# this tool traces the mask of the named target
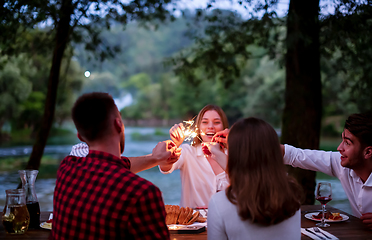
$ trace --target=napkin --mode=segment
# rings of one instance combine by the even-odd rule
[[[338,238],[330,233],[320,228],[318,228],[319,230],[329,237],[330,238],[325,237],[322,233],[319,233],[315,232],[313,228],[308,228],[311,232],[305,230],[305,228],[301,228],[301,233],[315,240],[329,240],[334,239],[332,240],[337,240]],[[317,235],[322,237],[322,239],[316,236]],[[315,234],[312,234],[313,233]]]

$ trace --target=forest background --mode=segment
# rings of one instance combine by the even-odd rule
[[[281,63],[283,56],[279,54],[272,59],[263,47],[253,45],[249,46],[253,56],[240,67],[241,74],[227,87],[216,79],[206,79],[206,73],[201,70],[197,71],[198,76],[206,80],[197,84],[185,80],[175,74],[174,68],[168,61],[185,49],[190,48],[195,44],[190,34],[195,30],[194,20],[195,15],[187,10],[184,16],[157,26],[153,25],[145,27],[135,22],[129,23],[125,29],[118,23],[109,30],[105,30],[101,34],[104,43],[109,47],[120,46],[121,51],[116,52],[114,58],[101,61],[95,58],[80,45],[74,45],[70,47],[71,54],[64,59],[61,76],[61,82],[58,89],[57,104],[52,135],[65,133],[65,124],[71,123],[70,110],[77,97],[85,92],[100,91],[108,92],[115,98],[127,126],[164,126],[168,127],[177,122],[190,119],[196,115],[201,108],[207,104],[216,104],[222,107],[228,116],[230,124],[243,117],[255,116],[265,120],[280,130],[282,112],[284,107],[285,71]],[[0,115],[1,143],[4,147],[9,142],[15,144],[30,143],[39,127],[40,121],[43,114],[46,95],[51,52],[39,53],[28,55],[24,54],[16,57],[1,56],[7,62],[0,71],[1,100]],[[323,90],[323,114],[322,137],[339,137],[345,118],[350,114],[365,109],[366,103],[353,101],[352,89],[345,84],[350,77],[347,72],[337,72],[329,66],[338,60],[336,55],[334,58],[323,62],[321,69]],[[48,32],[48,27],[36,29],[28,35],[26,41],[35,44],[35,39]],[[203,32],[208,23],[198,20],[198,31]]]
[[[278,16],[270,7],[282,4],[281,1],[236,1],[243,10],[251,3],[257,3],[246,17],[235,11],[219,10],[212,7],[216,1],[210,1],[205,9],[193,11],[183,10],[181,15],[166,15],[163,6],[173,1],[133,1],[122,7],[128,12],[121,16],[110,3],[117,5],[118,1],[76,1],[66,0],[51,2],[45,7],[37,0],[25,3],[9,1],[1,8],[2,14],[0,43],[1,54],[0,87],[0,124],[2,145],[36,142],[27,168],[39,168],[39,160],[44,150],[46,137],[74,134],[63,126],[71,126],[70,109],[77,96],[85,92],[96,91],[106,91],[112,94],[117,101],[126,125],[167,126],[179,121],[192,118],[206,104],[213,103],[221,106],[225,111],[231,124],[241,117],[254,116],[264,119],[278,129],[283,129],[282,141],[299,147],[314,148],[319,147],[320,117],[322,122],[322,137],[339,137],[345,117],[353,112],[362,112],[371,109],[371,44],[367,29],[371,24],[371,1],[322,1],[335,3],[333,13],[318,15],[322,7],[316,0],[305,5],[299,0],[290,0],[288,16]],[[105,5],[110,10],[105,17],[89,13],[91,3]],[[300,180],[302,184],[309,182],[311,195],[315,184],[313,172],[310,177]],[[80,21],[81,16],[88,16],[92,23]],[[53,117],[53,128],[49,135],[49,123]],[[127,19],[130,14],[139,21]],[[20,10],[15,14],[7,9]],[[50,18],[55,24],[47,24]],[[300,170],[296,177],[304,174]],[[56,59],[62,59],[61,66]],[[119,20],[120,24],[109,19]],[[55,36],[56,42],[51,41]]]

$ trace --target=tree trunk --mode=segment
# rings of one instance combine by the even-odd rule
[[[301,0],[291,0],[290,3],[287,22],[287,37],[286,42],[287,46],[286,63],[286,79],[285,108],[283,114],[283,120],[281,142],[302,148],[315,149],[319,149],[319,145],[322,105],[320,67],[319,36],[319,23],[318,19],[319,9],[319,1],[309,1],[305,3]],[[303,187],[306,199],[304,204],[314,204],[315,178],[316,172],[289,167],[289,174],[295,177]]]
[[[33,149],[28,162],[26,169],[39,169],[40,163],[53,121],[55,110],[60,71],[62,59],[69,39],[69,35],[71,27],[70,24],[71,16],[73,12],[72,0],[63,0],[60,11],[60,17],[57,25],[57,29],[55,45],[53,56],[52,64],[48,81],[48,90],[45,104],[44,113],[41,126],[37,134]]]

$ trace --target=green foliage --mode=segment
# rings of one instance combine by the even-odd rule
[[[164,132],[162,129],[156,128],[154,134],[156,136],[167,136],[168,137],[169,136],[168,132]]]
[[[2,123],[11,122],[12,130],[14,133],[15,141],[17,141],[16,133],[23,129],[30,129],[27,132],[33,133],[39,129],[40,121],[43,115],[47,91],[48,66],[50,62],[49,54],[43,55],[33,55],[23,54],[19,56],[11,58],[0,72],[0,81],[2,88],[0,95],[2,104],[0,108],[2,119]],[[61,68],[66,71],[62,71],[60,85],[58,90],[57,105],[55,115],[55,121],[60,124],[70,119],[70,114],[71,108],[81,88],[83,80],[83,74],[77,62],[70,62],[64,61]],[[38,30],[35,34],[36,36],[39,32]]]
[[[29,95],[29,96],[23,104],[23,110],[19,119],[15,119],[13,122],[13,126],[15,129],[24,128],[34,130],[40,123],[40,118],[42,117],[44,109],[45,98],[45,94],[43,92],[35,91]]]
[[[179,54],[180,55],[168,61],[176,66],[176,74],[180,74],[189,81],[197,83],[204,79],[197,78],[195,73],[196,69],[203,69],[209,79],[217,77],[227,87],[239,77],[242,66],[247,59],[257,57],[250,50],[249,46],[259,46],[265,48],[265,53],[274,59],[278,51],[277,46],[280,35],[282,21],[276,17],[276,14],[269,8],[277,3],[271,0],[268,6],[261,6],[257,5],[255,10],[248,12],[252,15],[247,19],[243,19],[239,14],[235,12],[217,9],[210,14],[200,11],[196,16],[196,20],[201,20],[208,23],[204,29],[204,33],[196,32],[192,35],[196,43],[192,48]]]
[[[372,6],[370,1],[357,2],[349,0],[336,1],[335,13],[324,17],[322,20],[321,33],[321,43],[323,56],[328,60],[329,67],[333,73],[330,77],[338,77],[331,82],[337,83],[338,87],[343,89],[345,94],[337,94],[338,99],[342,102],[341,95],[343,99],[347,99],[350,103],[345,106],[345,110],[350,114],[350,110],[364,112],[372,109],[372,95],[369,93],[372,88],[372,36],[368,33],[372,27],[372,21],[371,17],[372,11]]]
[[[55,178],[56,173],[59,166],[60,161],[61,160],[50,156],[43,156],[42,160],[41,160],[43,164],[41,166],[39,170],[38,179],[47,178]],[[23,156],[25,157],[14,157],[0,158],[0,167],[1,171],[5,171],[9,172],[12,171],[16,171],[20,169],[24,169],[27,164],[28,156]]]
[[[96,72],[91,74],[89,78],[86,78],[82,87],[83,87],[83,92],[92,92],[97,91],[108,92],[114,96],[120,96],[120,94],[118,86],[119,84],[117,79],[113,74],[109,72],[105,72],[99,73],[100,72]]]
[[[0,73],[0,103],[1,101],[0,110],[0,131],[4,123],[14,118],[18,118],[22,111],[22,101],[28,98],[32,87],[32,83],[29,79],[32,77],[33,69],[31,68],[27,71],[21,71],[24,69],[25,65],[29,64],[27,59],[23,56],[18,56],[20,57],[10,59],[6,64],[4,69]]]
[[[250,78],[248,78],[247,90],[246,104],[244,108],[244,116],[253,116],[261,118],[267,121],[276,127],[280,127],[281,121],[281,117],[284,106],[285,80],[284,70],[279,68],[278,64],[267,56],[266,56],[261,59],[256,68],[255,74]],[[252,61],[249,59],[248,63]]]
[[[56,112],[56,122],[60,125],[69,118],[70,108],[81,87],[82,92],[105,91],[118,98],[131,94],[134,102],[121,111],[123,118],[136,121],[143,119],[189,119],[195,116],[202,107],[210,103],[220,105],[225,111],[231,123],[242,117],[254,116],[262,118],[279,128],[281,122],[281,115],[284,105],[284,70],[281,63],[284,55],[283,42],[285,34],[285,21],[275,15],[270,7],[259,6],[253,17],[246,19],[234,12],[215,10],[208,14],[201,12],[193,15],[185,10],[184,17],[162,23],[154,21],[147,23],[145,28],[138,22],[129,22],[124,29],[122,24],[111,24],[109,29],[91,36],[83,31],[73,36],[90,38],[90,42],[96,41],[96,37],[100,39],[100,45],[88,45],[88,49],[102,51],[106,47],[111,50],[118,46],[122,51],[115,52],[115,57],[101,61],[88,57],[95,57],[85,50],[85,45],[74,44],[74,57],[79,63],[71,60],[63,62]],[[323,107],[323,116],[344,115],[370,108],[368,91],[370,83],[364,83],[370,72],[370,38],[366,29],[370,27],[370,21],[366,19],[369,11],[368,6],[354,5],[354,10],[350,8],[347,12],[321,17]],[[25,124],[27,117],[40,118],[43,102],[41,97],[37,98],[34,94],[46,94],[46,86],[50,64],[50,53],[46,54],[31,54],[27,57],[23,57],[28,63],[17,65],[23,75],[26,70],[34,77],[26,78],[32,85],[33,93],[17,105],[19,112],[13,111],[16,117],[24,111],[24,118],[17,119],[18,127],[35,124]],[[39,49],[38,42],[47,42],[49,29],[37,29],[33,31],[22,31],[28,43],[24,43],[24,48]],[[102,27],[98,20],[89,26],[96,31]],[[82,68],[92,72],[90,78],[84,78]],[[71,47],[65,59],[71,57]],[[168,59],[164,67],[163,59]],[[269,3],[274,7],[275,1]],[[173,62],[178,65],[168,65]],[[43,47],[47,50],[48,44]]]

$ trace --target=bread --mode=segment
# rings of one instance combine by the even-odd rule
[[[201,217],[199,212],[197,211],[196,210],[195,214],[193,209],[189,207],[180,207],[177,205],[165,205],[166,217],[166,225],[175,224],[190,225],[197,221],[201,222],[205,222],[206,218]]]

